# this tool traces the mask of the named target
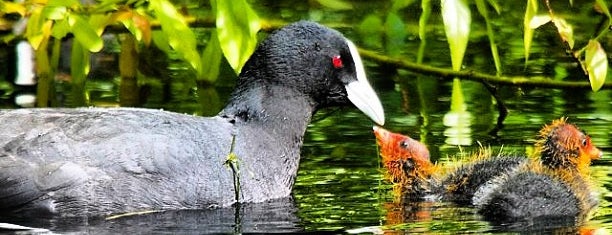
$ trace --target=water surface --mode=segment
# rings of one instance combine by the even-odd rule
[[[101,234],[132,233],[166,233],[189,234],[213,233],[284,232],[308,231],[315,232],[373,231],[395,233],[515,233],[513,226],[495,226],[485,221],[471,207],[442,202],[395,203],[390,184],[384,180],[370,120],[351,107],[324,111],[316,115],[306,134],[299,171],[292,198],[260,204],[240,205],[232,208],[161,212],[129,216],[108,220],[101,218],[0,218],[0,221],[47,229],[60,233],[88,233]],[[593,185],[600,193],[601,204],[591,219],[576,226],[566,226],[550,221],[550,225],[532,232],[556,233],[573,232],[583,229],[612,229],[612,177],[609,172],[611,166],[612,99],[610,91],[567,90],[501,87],[498,94],[510,112],[501,127],[496,125],[499,112],[490,93],[480,83],[465,81],[461,83],[465,109],[451,111],[452,81],[391,68],[366,59],[368,75],[380,97],[387,116],[385,128],[411,136],[426,143],[432,154],[432,160],[441,162],[460,157],[468,157],[481,146],[508,153],[523,153],[531,151],[538,131],[543,125],[561,117],[567,117],[593,137],[593,143],[604,151],[604,157],[592,166]],[[142,101],[142,106],[200,115],[210,115],[217,112],[229,94],[233,81],[230,76],[221,79],[217,87],[200,93],[185,65],[172,61],[154,75],[147,74],[141,85],[147,98]],[[511,12],[507,10],[495,21],[498,31],[504,74],[549,76],[561,79],[584,79],[572,61],[568,59],[552,32],[537,33],[530,62],[525,67],[522,52],[522,35],[513,22],[521,22],[522,12]],[[343,25],[339,29],[361,46],[385,53],[383,41],[369,45],[370,35],[360,34],[355,28],[369,14],[385,17],[390,5],[371,0],[355,5],[354,11],[336,11],[311,3],[290,4],[258,0],[254,7],[259,14],[290,21],[308,19],[332,25]],[[466,68],[495,73],[482,23],[475,23],[465,62]],[[425,64],[450,68],[448,47],[438,18],[432,18]],[[118,82],[116,74],[112,77],[90,78],[87,85],[91,105],[117,106]],[[398,12],[406,24],[407,34],[397,54],[414,61],[418,47],[414,25],[420,12],[417,4]],[[1,93],[2,107],[12,107],[12,94]],[[571,8],[582,17],[589,17],[589,11]],[[595,19],[585,18],[586,25]],[[502,6],[504,10],[513,6]]]

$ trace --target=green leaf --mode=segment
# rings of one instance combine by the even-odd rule
[[[545,24],[550,22],[552,19],[549,14],[545,14],[543,15],[537,15],[533,16],[528,25],[528,27],[532,29],[536,29]]]
[[[595,7],[600,10],[600,11],[606,15],[609,20],[612,20],[612,17],[609,10],[607,6],[607,4],[605,0],[596,0],[595,3]]]
[[[385,49],[387,54],[392,56],[396,56],[400,54],[404,45],[404,41],[406,37],[405,25],[400,17],[396,14],[391,12],[387,16],[384,29],[385,27],[386,40]]]
[[[481,16],[488,22],[488,10],[486,5],[484,1],[485,0],[474,0],[476,4],[477,8],[478,11]]]
[[[66,15],[67,11],[66,7],[62,6],[45,6],[42,11],[42,17],[48,19],[53,20],[57,20],[64,19]]]
[[[241,69],[255,49],[257,44],[257,33],[261,27],[259,18],[256,14],[250,7],[245,0],[237,0],[233,1],[221,0],[211,0],[214,4],[213,9],[216,9],[216,26],[218,30],[218,38],[225,57],[236,73],[239,74]]]
[[[463,0],[442,0],[442,15],[447,39],[449,44],[451,55],[452,68],[456,71],[460,70],[467,45],[470,31],[471,15],[468,4]]]
[[[357,31],[361,37],[361,40],[366,47],[375,48],[382,48],[382,37],[383,21],[375,14],[370,14],[365,17],[363,21],[361,22],[357,28]]]
[[[501,8],[497,2],[496,0],[488,0],[490,6],[493,7],[497,14],[501,14]]]
[[[92,7],[94,7],[93,11],[98,12],[113,12],[120,8],[119,7],[118,5],[123,2],[126,2],[123,0],[102,0],[97,4]]]
[[[54,37],[58,39],[64,38],[70,31],[70,26],[67,19],[62,19],[64,20],[59,20],[54,23],[51,34]]]
[[[210,38],[202,55],[202,61],[204,64],[201,76],[198,76],[212,83],[218,78],[219,74],[222,57],[223,56],[218,38],[217,32],[213,28]]]
[[[49,0],[47,6],[57,6],[66,7],[70,8],[76,6],[82,6],[81,2],[80,2],[77,0]]]
[[[196,48],[197,43],[195,35],[189,27],[184,18],[168,0],[150,0],[150,6],[155,13],[161,25],[161,28],[168,40],[169,45],[187,61],[195,69],[198,74],[202,72],[202,69],[200,57]]]
[[[33,49],[38,50],[41,43],[44,38],[44,36],[42,32],[45,21],[43,17],[41,17],[42,12],[42,8],[36,8],[30,12],[30,18],[28,19],[26,29],[25,36],[28,40],[31,45],[32,45]]]
[[[108,25],[113,15],[109,14],[92,14],[89,18],[88,22],[98,35],[102,35],[104,31]]]
[[[530,27],[532,19],[536,16],[538,9],[538,4],[537,0],[527,0],[527,4],[524,19],[524,26],[523,24],[524,32],[524,46],[525,60],[525,64],[526,64],[529,58],[531,43],[532,43],[534,28]]]
[[[411,5],[417,1],[413,0],[392,0],[392,3],[391,12],[394,12],[402,9]]]
[[[74,35],[76,40],[80,42],[82,46],[91,52],[99,52],[103,47],[103,42],[102,38],[98,35],[93,27],[84,19],[80,16],[75,14],[68,14],[68,23],[70,26],[71,30]]]
[[[172,52],[172,48],[170,48],[168,41],[168,39],[164,33],[157,30],[153,31],[152,32],[152,38],[154,43],[156,47],[167,54],[171,54]]]
[[[142,39],[142,33],[138,27],[136,25],[132,18],[128,18],[130,19],[121,20],[121,22],[128,31],[134,36],[136,40],[141,41]]]
[[[27,11],[26,7],[21,3],[15,3],[8,1],[0,1],[0,12],[3,12],[4,14],[17,13],[22,16],[26,16],[25,15]]]
[[[424,57],[427,40],[426,34],[427,30],[427,23],[431,14],[431,1],[429,0],[422,0],[421,2],[421,6],[422,12],[419,18],[419,35],[420,41],[419,48],[417,56],[417,63],[422,63]]]
[[[598,91],[603,85],[605,81],[607,75],[608,63],[606,53],[598,41],[594,40],[590,40],[586,48],[585,56],[585,60],[586,66],[588,73],[591,86],[593,91]]]
[[[332,9],[335,10],[352,10],[353,8],[352,4],[341,0],[317,0],[317,2],[326,8]]]
[[[560,35],[563,41],[567,43],[571,50],[572,49],[573,49],[574,44],[573,29],[571,25],[567,23],[564,19],[557,17],[556,17],[552,19],[552,20],[556,27],[558,32]]]
[[[484,1],[485,0],[475,0],[477,7],[478,10],[481,15],[484,18],[487,30],[487,34],[489,39],[490,47],[492,54],[495,66],[497,73],[497,75],[500,75],[502,71],[501,70],[501,63],[496,43],[495,42],[495,33],[494,33],[492,24],[488,16],[488,10],[487,6]]]

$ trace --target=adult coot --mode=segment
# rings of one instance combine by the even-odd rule
[[[149,210],[206,208],[232,205],[236,202],[258,202],[289,196],[296,176],[304,133],[313,114],[321,108],[353,104],[378,124],[384,124],[383,110],[378,98],[366,79],[364,68],[355,46],[338,32],[312,22],[296,22],[272,33],[258,47],[244,67],[226,107],[216,117],[199,117],[156,110],[125,108],[33,109],[5,110],[0,112],[1,131],[0,136],[0,211],[11,214],[26,215],[47,213],[64,216],[85,216]]]

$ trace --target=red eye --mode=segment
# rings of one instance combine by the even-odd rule
[[[332,58],[332,61],[334,68],[338,69],[343,67],[343,63],[341,58],[340,55],[337,55]]]

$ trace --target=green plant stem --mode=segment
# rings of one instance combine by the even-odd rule
[[[428,75],[434,75],[441,78],[449,80],[455,78],[481,82],[485,82],[490,84],[511,86],[532,87],[563,89],[591,89],[591,86],[588,80],[582,81],[560,81],[545,77],[506,76],[498,76],[469,70],[455,71],[449,68],[442,68],[414,63],[402,59],[389,57],[370,50],[363,49],[359,49],[360,54],[365,58],[381,63],[392,65],[398,68],[405,69],[417,73]],[[601,89],[612,89],[612,82],[606,82]]]

